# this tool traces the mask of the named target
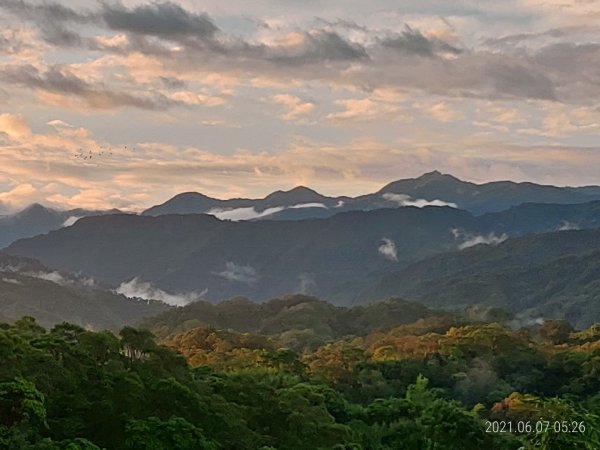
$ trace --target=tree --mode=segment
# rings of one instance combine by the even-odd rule
[[[146,419],[136,420],[131,420],[128,424],[126,430],[126,437],[123,450],[163,450],[167,449],[188,450],[217,450],[217,444],[206,438],[200,428],[196,427],[181,417],[172,417],[165,421],[161,420],[156,417],[150,417]]]
[[[44,405],[44,396],[36,388],[34,384],[23,378],[17,378],[12,381],[0,383],[0,448],[17,448],[27,442],[32,442],[36,440],[46,427],[46,411]]]

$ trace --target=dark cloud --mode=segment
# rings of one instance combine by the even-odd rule
[[[90,13],[86,12],[79,12],[73,9],[66,7],[62,4],[49,2],[38,4],[29,3],[22,0],[2,0],[0,7],[21,18],[32,20],[38,23],[47,22],[64,22],[85,23],[89,21],[90,17]]]
[[[555,85],[560,99],[569,102],[575,102],[595,103],[600,94],[600,44],[596,43],[580,44],[560,43],[546,46],[534,55],[533,60],[547,75]]]
[[[129,9],[119,4],[103,4],[101,14],[103,20],[110,29],[123,32],[153,36],[165,39],[178,40],[185,38],[212,39],[219,30],[207,14],[197,14],[187,11],[180,6],[173,3],[166,3],[155,3],[148,5],[142,5]]]
[[[76,47],[99,51],[124,54],[137,52],[159,59],[171,67],[191,71],[201,69],[253,77],[315,80],[350,85],[366,90],[382,87],[417,89],[436,94],[488,98],[518,98],[554,100],[575,103],[584,103],[600,95],[600,53],[598,44],[575,45],[566,43],[546,45],[534,50],[519,46],[518,42],[541,37],[561,40],[571,33],[592,32],[597,29],[571,27],[544,32],[509,36],[494,41],[488,40],[480,49],[462,48],[408,27],[399,32],[375,32],[352,22],[315,20],[317,28],[296,32],[295,38],[287,43],[259,43],[224,33],[207,14],[195,13],[173,3],[157,2],[130,7],[117,3],[103,3],[94,11],[77,10],[54,3],[32,4],[22,0],[0,0],[0,7],[25,20],[35,23],[47,41],[65,48]],[[95,103],[115,103],[150,108],[166,102],[159,97],[133,96],[128,93],[113,93],[101,87],[82,86],[62,73],[63,77],[49,71],[40,81],[39,76],[27,78],[32,86],[37,83],[39,89],[54,89],[63,84],[72,83],[66,91]],[[113,45],[87,36],[93,27],[126,34],[128,39]],[[345,36],[355,31],[365,36],[365,42],[359,43]],[[175,88],[166,80],[161,80],[165,88]],[[177,50],[172,50],[172,42],[177,42]],[[0,48],[5,48],[7,44],[0,42]]]
[[[490,80],[495,91],[503,94],[509,97],[518,97],[549,100],[557,100],[554,85],[550,79],[540,71],[519,62],[512,61],[508,60],[489,64],[485,66],[484,77]]]
[[[453,46],[439,39],[432,39],[425,37],[420,31],[408,28],[399,34],[389,35],[384,38],[379,40],[380,45],[385,49],[389,49],[408,54],[420,55],[421,56],[432,57],[440,53],[449,53],[457,55],[463,52],[458,48]]]
[[[160,82],[167,88],[170,89],[178,89],[185,88],[187,84],[186,82],[177,78],[173,77],[161,77],[163,76],[159,77]]]
[[[312,64],[324,62],[345,62],[361,60],[368,60],[368,55],[366,49],[360,45],[348,41],[335,32],[322,30],[313,30],[315,31],[302,33],[302,42],[296,46],[275,46],[271,47],[263,46],[258,47],[261,51],[259,56],[274,63],[279,63],[289,65],[297,65]]]
[[[94,13],[86,12],[79,12],[73,9],[57,3],[48,3],[34,4],[19,0],[2,0],[0,3],[0,8],[4,9],[16,16],[22,19],[36,23],[46,41],[52,44],[60,46],[73,46],[81,44],[81,39],[78,33],[67,28],[67,25],[80,24],[86,24],[93,20]]]
[[[137,96],[130,93],[111,90],[102,85],[98,86],[93,85],[57,66],[51,67],[44,72],[31,65],[22,65],[20,66],[11,66],[0,69],[0,78],[3,82],[27,88],[77,97],[84,101],[92,108],[103,109],[127,106],[151,110],[163,108],[177,104],[159,93],[148,96]]]

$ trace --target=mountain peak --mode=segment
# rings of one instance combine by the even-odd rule
[[[312,189],[302,185],[300,185],[295,187],[288,191],[287,192],[287,193],[292,194],[296,193],[297,194],[301,193],[304,194],[308,194],[308,193],[320,196],[322,195]]]
[[[449,174],[445,174],[437,170],[434,170],[434,171],[426,173],[417,178],[416,179],[416,180],[429,182],[430,181],[445,180],[462,181],[457,178]]]
[[[171,200],[178,199],[210,199],[212,198],[206,195],[198,192],[184,192],[174,196]]]
[[[44,209],[44,210],[48,209],[39,203],[33,203],[23,209],[23,211],[34,210],[41,210]]]
[[[38,203],[33,203],[22,210],[19,212],[15,214],[19,216],[31,215],[48,214],[53,212],[55,211],[42,205]]]
[[[147,216],[153,216],[167,214],[191,214],[204,213],[219,204],[220,200],[215,199],[197,192],[185,192],[176,195],[164,203],[163,204],[154,206],[142,212],[142,215]]]
[[[322,202],[326,197],[311,189],[304,186],[297,186],[290,190],[284,191],[279,190],[272,193],[265,197],[264,200],[270,205],[275,206],[279,206],[317,202]]]

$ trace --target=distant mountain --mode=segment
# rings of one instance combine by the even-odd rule
[[[438,198],[448,202],[454,202],[460,208],[468,210],[476,214],[499,211],[524,203],[581,203],[600,199],[600,193],[597,187],[577,188],[542,185],[526,182],[518,183],[510,181],[502,181],[479,184],[462,181],[450,175],[442,174],[436,171],[413,180],[403,180],[391,183],[384,187],[379,193],[394,192],[403,193],[416,198],[434,199]]]
[[[573,188],[504,181],[479,184],[463,181],[453,176],[435,171],[423,175],[417,178],[400,180],[390,183],[377,192],[353,198],[349,197],[326,197],[306,187],[298,187],[288,191],[277,191],[262,199],[240,199],[220,200],[197,193],[189,193],[179,194],[161,205],[155,206],[143,212],[143,215],[155,216],[169,214],[190,214],[209,213],[221,218],[236,220],[293,220],[330,217],[338,212],[407,206],[451,206],[470,211],[477,215],[489,212],[496,212],[525,203],[546,203],[569,204],[600,200],[600,187],[592,186]]]
[[[89,286],[89,280],[82,280],[51,271],[36,260],[16,257],[0,253],[0,321],[13,321],[25,316],[33,316],[42,326],[50,327],[65,321],[89,328],[118,330],[125,325],[137,322],[143,318],[165,312],[169,307],[163,303],[129,299],[105,289]]]
[[[177,195],[163,204],[152,207],[142,212],[142,215],[151,216],[155,216],[173,214],[194,214],[205,213],[215,208],[223,208],[225,200],[215,199],[199,193],[193,192],[188,192]],[[247,201],[242,204],[247,207],[251,201]],[[236,200],[228,200],[232,203]]]
[[[397,271],[387,273],[374,285],[360,294],[359,301],[363,302],[389,296],[403,296],[420,301],[431,306],[453,308],[476,304],[500,307],[533,318],[537,317],[564,318],[581,328],[600,321],[600,230],[580,231],[567,231],[525,236],[508,240],[496,246],[478,246],[461,251],[437,255],[423,260]]]
[[[556,242],[546,243],[547,237],[525,236],[524,241],[509,240],[507,244],[498,245],[512,236],[578,228],[597,228],[600,223],[600,201],[572,205],[548,204],[525,204],[500,213],[490,213],[479,216],[451,207],[411,207],[344,212],[328,218],[293,221],[221,221],[209,215],[169,215],[154,217],[131,215],[115,215],[84,218],[72,226],[40,236],[15,242],[6,251],[11,254],[38,259],[53,269],[80,272],[133,295],[140,290],[159,289],[169,294],[215,301],[242,295],[257,300],[292,293],[308,293],[339,304],[397,296],[420,299],[423,292],[415,283],[432,286],[445,277],[474,273],[478,270],[497,270],[500,262],[509,261],[514,267],[527,267],[567,255],[578,255],[595,247],[595,242],[584,232],[573,236],[583,236],[582,241],[560,234]],[[427,260],[426,269],[421,272],[417,261],[450,251],[439,261],[443,268],[456,268],[456,273],[439,271],[434,258]],[[516,251],[511,249],[515,242],[525,242]],[[490,244],[492,250],[478,244]],[[553,258],[541,260],[547,253]]]
[[[287,209],[297,210],[305,208],[315,207],[325,210],[333,208],[347,197],[333,198],[324,196],[309,188],[300,186],[288,191],[276,191],[261,199],[241,199],[237,198],[225,200],[216,199],[197,193],[184,193],[176,196],[164,203],[145,210],[141,215],[150,216],[156,216],[170,214],[195,214],[210,213],[222,218],[243,219],[249,220],[258,218],[267,217]],[[333,210],[330,216],[339,211]],[[312,217],[311,214],[304,217]]]
[[[112,214],[121,212],[117,210],[99,211],[77,209],[61,211],[45,207],[36,203],[17,213],[0,217],[0,248],[7,246],[12,242],[21,238],[30,237],[63,227],[71,225],[79,218],[94,215]]]
[[[401,266],[427,256],[456,248],[457,242],[452,230],[457,228],[477,234],[481,232],[479,222],[467,212],[452,208],[414,208],[384,209],[366,212],[357,211],[339,214],[330,218],[299,221],[284,221],[238,222],[222,221],[207,215],[173,215],[154,217],[123,215],[84,218],[72,226],[41,236],[16,242],[7,249],[7,253],[35,258],[52,268],[70,271],[80,271],[115,287],[136,278],[168,292],[204,292],[205,299],[216,300],[242,295],[258,300],[293,292],[309,293],[342,302],[372,274],[391,266]]]
[[[557,231],[600,228],[600,200],[586,203],[570,204],[553,204],[525,203],[497,213],[489,213],[479,217],[485,227],[498,233],[506,232],[515,235],[548,231]]]

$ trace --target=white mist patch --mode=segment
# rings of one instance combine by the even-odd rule
[[[481,244],[486,245],[497,245],[503,242],[508,239],[508,235],[504,233],[500,235],[497,235],[493,232],[486,235],[477,235],[469,233],[464,233],[457,229],[452,229],[451,231],[456,241],[461,240],[464,242],[459,243],[457,247],[461,250]]]
[[[398,262],[397,249],[394,241],[388,238],[382,238],[383,243],[378,247],[378,251],[382,256],[391,261]]]
[[[582,228],[576,223],[571,222],[564,220],[566,221],[562,221],[560,227],[559,225],[558,231],[564,231],[579,230]]]
[[[545,324],[545,319],[542,317],[533,318],[531,317],[517,317],[509,322],[508,325],[513,329],[518,329],[527,327],[538,326]]]
[[[222,277],[231,282],[238,282],[246,284],[253,284],[258,281],[258,273],[253,267],[245,265],[239,265],[230,261],[226,263],[225,270],[220,272],[213,272],[218,276]]]
[[[263,211],[259,212],[253,207],[246,207],[231,209],[225,209],[215,208],[208,211],[207,214],[212,215],[221,220],[241,221],[242,220],[251,220],[269,216],[276,213],[289,209],[316,208],[323,208],[327,209],[327,206],[321,203],[304,203],[285,207],[281,206],[268,208]]]
[[[66,222],[63,222],[62,227],[69,227],[75,224],[79,219],[84,218],[81,216],[71,216],[64,221]]]
[[[382,198],[388,201],[396,203],[402,207],[413,206],[418,208],[422,208],[428,206],[444,207],[445,206],[453,208],[457,208],[458,207],[456,203],[448,202],[438,199],[431,200],[419,199],[413,199],[408,195],[404,194],[388,193],[383,193]]]
[[[321,208],[328,209],[328,207],[322,203],[318,203],[314,202],[316,203],[306,203],[293,205],[286,208],[287,209],[293,209],[312,208]]]
[[[180,294],[171,294],[153,286],[148,282],[141,281],[137,276],[130,281],[121,283],[115,290],[116,293],[121,294],[129,298],[138,298],[146,300],[156,300],[172,306],[184,306],[200,299],[207,293],[207,289],[199,293],[195,292]]]
[[[27,271],[21,266],[7,265],[0,267],[0,271],[5,272],[10,272],[33,278],[41,279],[47,281],[64,286],[72,284],[72,281],[64,277],[60,273],[56,271],[50,272],[41,272]]]
[[[52,282],[59,285],[64,286],[71,284],[71,281],[63,277],[60,273],[55,271],[56,272],[27,272],[23,274],[36,278]]]
[[[303,273],[298,276],[299,282],[298,292],[302,294],[306,294],[310,292],[316,288],[316,282],[313,273]]]
[[[79,286],[91,289],[97,288],[98,286],[97,282],[91,277],[87,277],[83,276],[79,273],[73,274],[74,273],[64,275],[57,271],[48,272],[24,270],[23,266],[15,266],[8,265],[0,267],[0,272],[10,272],[33,278],[44,280],[63,286]]]
[[[88,288],[95,288],[97,285],[96,281],[93,278],[89,277],[83,277],[85,278],[80,278],[79,280],[82,285]]]
[[[268,208],[261,212],[257,212],[254,207],[243,207],[245,208],[227,209],[220,209],[218,208],[209,210],[206,214],[212,215],[221,220],[229,220],[233,221],[250,220],[259,218],[282,211],[285,208],[281,207]]]
[[[18,285],[22,285],[23,283],[20,281],[16,279],[12,278],[7,278],[3,277],[2,280],[2,281],[6,283]]]

